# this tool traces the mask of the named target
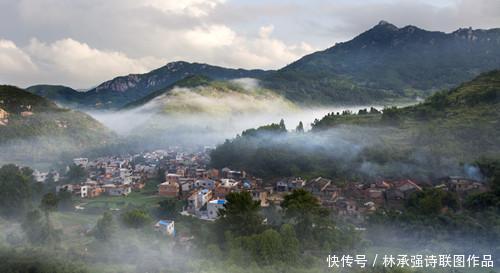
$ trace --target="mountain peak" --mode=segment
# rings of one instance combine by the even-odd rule
[[[378,27],[383,27],[393,30],[398,30],[398,27],[393,24],[389,23],[388,21],[382,20],[375,26]]]

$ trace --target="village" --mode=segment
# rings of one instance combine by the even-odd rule
[[[126,197],[134,191],[141,191],[150,179],[155,178],[157,182],[152,196],[180,201],[184,205],[181,214],[208,221],[215,221],[219,216],[219,210],[224,207],[226,195],[232,192],[249,191],[254,201],[259,202],[262,208],[274,207],[278,208],[286,195],[297,189],[304,189],[316,197],[322,206],[331,210],[333,214],[348,220],[362,228],[366,216],[382,208],[403,209],[405,202],[412,193],[422,191],[426,188],[437,188],[456,193],[459,198],[465,199],[469,194],[488,191],[486,186],[480,181],[464,177],[452,176],[441,178],[433,184],[424,184],[409,179],[394,181],[380,179],[371,183],[351,182],[340,183],[328,178],[318,177],[306,180],[299,177],[289,177],[267,181],[249,174],[242,170],[220,169],[208,168],[210,147],[206,147],[198,152],[183,152],[178,146],[163,150],[159,150],[127,156],[112,156],[93,159],[83,158],[74,158],[72,163],[86,172],[85,180],[80,183],[59,183],[61,176],[57,171],[44,172],[34,171],[34,177],[37,182],[45,183],[49,180],[56,183],[56,192],[65,191],[70,192],[74,198],[83,202],[100,196],[117,197]],[[175,236],[175,221],[171,219],[158,219],[154,228],[169,236]],[[76,205],[75,210],[85,210],[84,205]]]

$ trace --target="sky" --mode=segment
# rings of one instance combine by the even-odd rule
[[[336,43],[349,40],[384,19],[398,26],[413,25],[426,29],[450,32],[461,27],[486,28],[500,27],[500,1],[492,0],[296,0],[91,0],[0,0],[0,84],[10,84],[25,87],[36,84],[60,84],[82,89],[93,87],[116,76],[134,73],[143,73],[162,66],[169,62],[181,60],[238,68],[278,69],[307,54],[330,47]]]

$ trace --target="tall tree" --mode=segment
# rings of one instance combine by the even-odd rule
[[[31,186],[30,181],[32,181],[32,171],[30,172],[28,168],[19,169],[16,165],[10,164],[9,165],[5,165],[0,168],[0,215],[7,217],[15,217],[23,214],[28,206],[31,199]]]
[[[133,209],[126,212],[121,215],[121,218],[123,222],[127,227],[134,228],[138,229],[143,227],[152,221],[151,217],[150,216],[146,211],[139,209]]]
[[[81,166],[79,165],[73,164],[69,166],[69,170],[68,171],[66,174],[66,176],[70,183],[72,183],[77,184],[82,182],[86,179],[87,175],[87,171]]]
[[[220,217],[217,221],[219,227],[223,230],[229,231],[236,235],[240,235],[245,236],[255,234],[259,232],[263,229],[263,218],[260,214],[260,202],[253,200],[251,194],[245,191],[243,192],[237,192],[229,193],[226,197],[226,202],[223,209],[220,210]]]
[[[304,127],[302,121],[300,121],[296,128],[296,132],[301,133],[305,132],[304,131]]]
[[[297,189],[285,197],[282,206],[284,209],[286,219],[295,226],[297,233],[302,240],[311,240],[313,235],[314,222],[318,216],[325,212],[320,205],[318,199],[314,197],[311,193],[303,189]]]
[[[44,217],[40,210],[34,210],[27,213],[25,218],[21,226],[27,237],[30,242],[35,245],[54,246],[60,242],[60,231],[56,230],[53,226],[51,222],[49,217]]]
[[[44,195],[40,203],[40,204],[41,209],[47,212],[53,211],[57,209],[59,201],[58,197],[53,193],[48,193]]]
[[[116,229],[116,226],[111,213],[110,212],[106,212],[101,216],[103,217],[99,218],[93,232],[94,237],[101,240],[107,241],[111,239]]]

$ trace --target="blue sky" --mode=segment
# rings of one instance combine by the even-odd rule
[[[0,0],[0,83],[14,84],[23,87],[38,83],[64,84],[79,88],[91,87],[115,76],[132,73],[142,73],[176,60],[194,61],[232,67],[277,69],[306,54],[332,46],[337,42],[346,41],[375,25],[382,19],[401,27],[410,24],[426,29],[449,32],[461,27],[486,28],[500,27],[500,0],[423,0],[419,1],[401,0],[310,0],[304,1],[266,0],[108,0]]]

